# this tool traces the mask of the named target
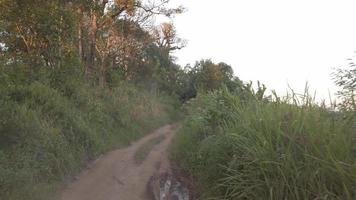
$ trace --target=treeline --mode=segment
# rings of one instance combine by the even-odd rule
[[[76,71],[84,76],[91,85],[99,86],[103,88],[115,86],[119,80],[126,80],[145,83],[150,82],[149,86],[155,89],[162,87],[160,80],[174,81],[178,68],[172,61],[170,52],[184,46],[184,42],[176,36],[175,29],[172,23],[165,23],[157,27],[153,25],[155,16],[162,15],[169,17],[182,12],[184,8],[167,8],[168,1],[151,1],[146,3],[131,0],[123,1],[94,1],[90,0],[72,1],[43,1],[39,0],[33,1],[20,0],[16,1],[1,1],[1,12],[0,17],[1,21],[0,32],[1,53],[3,65],[22,66],[26,69],[27,76],[31,76],[30,81],[37,80],[41,71],[53,71],[54,76],[67,76],[63,73],[71,74]],[[171,84],[165,83],[166,86]]]
[[[184,101],[196,95],[198,88],[206,91],[216,89],[222,82],[232,88],[235,82],[239,81],[233,77],[232,67],[223,63],[215,64],[209,60],[204,60],[196,63],[193,67],[187,66],[183,69],[175,63],[171,52],[181,49],[186,45],[186,41],[178,37],[173,23],[166,23],[156,26],[154,20],[156,16],[161,15],[170,18],[185,11],[183,7],[169,8],[169,0],[144,1],[132,0],[117,0],[113,1],[103,0],[94,1],[90,0],[70,1],[43,1],[39,0],[33,1],[19,0],[15,1],[5,0],[0,3],[0,49],[2,72],[10,71],[16,75],[15,79],[28,82],[40,80],[46,76],[54,87],[63,87],[62,82],[72,77],[83,78],[88,84],[102,88],[113,88],[123,81],[136,84],[152,91],[163,91],[167,93],[176,95]]]

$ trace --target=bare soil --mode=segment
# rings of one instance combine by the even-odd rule
[[[134,143],[130,146],[124,149],[115,150],[104,155],[89,165],[88,169],[77,176],[76,180],[68,185],[61,194],[59,200],[141,200],[152,199],[147,191],[147,186],[150,179],[155,174],[170,173],[170,167],[167,155],[167,150],[177,129],[177,125],[166,125],[156,130],[151,134]],[[143,162],[139,163],[135,162],[134,156],[137,150],[143,145],[154,138],[161,136],[164,135],[165,139],[161,142],[153,147]]]

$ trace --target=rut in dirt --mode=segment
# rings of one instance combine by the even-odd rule
[[[167,200],[171,199],[184,200],[189,200],[188,190],[178,181],[173,177],[168,157],[168,148],[178,128],[178,125],[167,125],[160,128],[126,148],[113,151],[106,154],[91,164],[88,169],[82,172],[73,183],[70,183],[60,196],[59,200],[152,200]]]

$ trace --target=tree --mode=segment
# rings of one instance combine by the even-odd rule
[[[87,18],[87,23],[86,24],[88,32],[88,43],[87,54],[85,57],[85,75],[89,78],[96,73],[99,74],[99,82],[101,86],[104,83],[105,69],[104,69],[106,60],[104,59],[108,56],[102,56],[108,54],[111,50],[107,49],[101,52],[101,59],[97,59],[97,39],[107,38],[106,43],[109,43],[113,37],[108,36],[118,30],[111,31],[119,21],[127,21],[131,24],[135,24],[139,26],[147,21],[151,20],[154,15],[164,15],[169,17],[175,14],[181,13],[184,9],[180,8],[169,9],[167,6],[170,0],[152,1],[145,2],[138,0],[116,0],[110,2],[106,0],[94,1],[94,2],[89,11],[83,12],[83,18]],[[113,47],[111,44],[107,44],[106,48]],[[99,69],[95,69],[95,66],[99,66]],[[82,52],[84,48],[80,47],[81,51]],[[82,30],[77,32],[82,34]],[[78,39],[82,38],[79,34]],[[83,45],[83,42],[79,43]],[[103,48],[106,45],[102,45]],[[107,54],[103,54],[104,51]]]
[[[196,63],[193,69],[193,73],[194,73],[196,77],[195,84],[199,87],[204,90],[209,91],[217,89],[223,85],[223,84],[227,84],[232,80],[233,76],[233,72],[232,67],[228,65],[225,63],[220,63],[216,64],[214,63],[210,60],[200,60],[202,61]]]
[[[73,16],[69,8],[65,2],[58,0],[49,1],[39,0],[32,1],[28,0],[4,0],[0,2],[0,28],[1,36],[0,41],[6,48],[6,53],[12,57],[11,62],[26,62],[32,66],[41,65],[43,64],[52,68],[61,65],[62,58],[65,57],[72,56],[73,50],[72,46],[70,45],[74,40],[73,35],[74,31]]]
[[[178,37],[176,31],[175,26],[171,23],[162,23],[160,26],[156,27],[153,31],[153,35],[155,39],[157,45],[164,53],[168,54],[172,51],[181,49],[185,47],[186,45],[186,41]]]
[[[333,75],[336,85],[340,87],[340,92],[339,90],[337,94],[341,98],[342,102],[340,105],[341,108],[345,110],[356,110],[356,64],[351,60],[353,59],[349,59],[350,63],[348,64],[348,68],[344,69],[337,69],[335,73]]]
[[[241,80],[233,75],[233,70],[231,66],[225,63],[221,62],[216,64],[210,60],[201,60],[193,66],[187,65],[184,69],[177,73],[177,91],[182,101],[186,101],[193,98],[197,95],[198,91],[203,92],[207,92],[219,89],[225,86],[232,92],[240,93],[243,89],[243,84]]]

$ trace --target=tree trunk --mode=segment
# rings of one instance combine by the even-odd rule
[[[83,63],[85,62],[84,58],[83,45],[83,14],[81,9],[78,9],[78,13],[80,18],[78,26],[78,31],[77,29],[78,37],[78,51],[79,57]]]
[[[106,84],[106,80],[105,76],[106,74],[105,65],[105,61],[103,58],[102,61],[100,65],[99,83],[99,87],[104,88]]]
[[[96,43],[97,24],[97,17],[93,10],[92,12],[91,19],[91,23],[88,37],[89,43],[89,50],[86,61],[85,74],[86,77],[88,78],[92,78],[94,74],[95,62]]]

